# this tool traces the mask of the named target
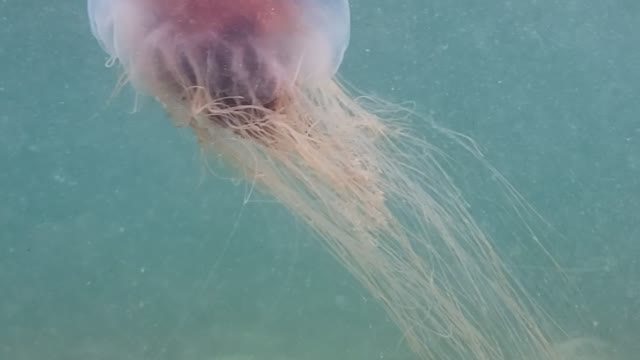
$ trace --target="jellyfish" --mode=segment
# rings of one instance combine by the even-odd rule
[[[398,326],[408,346],[424,359],[553,359],[551,341],[538,320],[542,311],[505,268],[492,240],[474,219],[460,191],[443,166],[443,151],[410,129],[412,112],[371,96],[360,95],[339,79],[338,71],[350,41],[350,11],[348,0],[87,0],[92,33],[106,53],[120,66],[122,79],[131,84],[138,93],[153,97],[162,105],[176,126],[191,128],[203,151],[223,159],[228,166],[264,192],[274,197],[308,225],[327,248],[380,303]],[[465,144],[465,137],[440,128],[441,133]]]

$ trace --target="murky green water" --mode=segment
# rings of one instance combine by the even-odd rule
[[[175,129],[155,103],[144,99],[139,112],[130,115],[134,103],[128,91],[108,102],[116,78],[112,70],[103,68],[105,57],[90,34],[83,1],[0,0],[0,360],[60,359],[410,359],[397,331],[372,298],[326,253],[305,228],[268,197],[248,193],[247,184],[225,180],[225,169],[217,168],[217,177],[204,170],[195,141],[189,130]],[[410,101],[443,124],[474,137],[490,159],[558,231],[549,244],[570,277],[572,290],[557,289],[543,268],[510,264],[539,296],[572,337],[600,339],[585,344],[576,339],[558,345],[587,353],[570,359],[634,359],[640,349],[640,89],[640,3],[631,0],[579,1],[542,0],[473,2],[460,0],[353,0],[353,40],[341,74],[358,87],[394,101]],[[491,213],[478,213],[484,226],[508,235],[508,226]],[[470,194],[481,203],[492,196],[478,191]],[[464,185],[470,191],[482,187],[471,177]],[[503,237],[504,254],[518,250]]]

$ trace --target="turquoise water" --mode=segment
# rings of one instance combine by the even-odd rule
[[[0,1],[0,244],[0,359],[411,359],[396,330],[372,298],[322,248],[295,219],[267,197],[252,193],[245,183],[223,180],[228,174],[217,166],[215,177],[204,169],[191,132],[175,128],[152,100],[142,99],[136,114],[130,91],[109,100],[116,79],[113,70],[102,67],[106,59],[90,34],[83,1],[61,1],[43,6],[41,0]],[[549,236],[549,245],[570,276],[572,291],[560,290],[544,269],[514,261],[530,255],[498,236],[508,261],[573,337],[600,339],[614,350],[606,359],[634,359],[640,349],[640,152],[640,38],[640,3],[633,1],[493,1],[480,4],[462,0],[406,1],[352,1],[353,39],[341,74],[360,88],[395,101],[411,101],[442,124],[473,136],[490,160],[563,236]],[[459,179],[479,204],[489,203],[492,195],[483,192],[479,179]],[[492,212],[478,212],[483,225],[505,235],[510,227]]]

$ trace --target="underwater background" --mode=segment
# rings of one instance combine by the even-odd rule
[[[112,98],[116,72],[103,66],[107,59],[90,33],[84,1],[0,0],[0,360],[150,359],[412,359],[399,333],[376,302],[295,218],[267,196],[255,193],[246,182],[230,180],[224,167],[205,168],[196,141],[188,129],[176,129],[153,100],[141,98],[137,108],[130,89]],[[477,214],[482,224],[494,232],[506,261],[567,331],[557,339],[567,347],[584,339],[589,352],[569,359],[636,359],[640,349],[640,83],[640,2],[633,0],[538,0],[474,2],[463,0],[351,0],[354,34],[340,75],[364,91],[397,102],[409,101],[438,123],[471,136],[493,163],[554,228],[545,241],[570,278],[570,290],[548,276],[548,269],[514,260],[538,256],[509,241],[510,225],[488,209]],[[458,178],[473,203],[490,204],[493,196],[478,176]]]

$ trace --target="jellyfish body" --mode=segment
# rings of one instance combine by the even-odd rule
[[[211,98],[232,98],[240,104],[267,105],[296,83],[329,81],[338,69],[349,41],[349,10],[347,0],[88,0],[88,8],[92,31],[106,52],[122,64],[130,78],[138,88],[164,99],[175,96],[186,88],[198,86],[206,88]]]
[[[104,50],[121,64],[124,74],[138,90],[153,95],[167,110],[176,124],[192,127],[202,147],[213,151],[244,177],[282,202],[324,240],[326,246],[383,305],[401,330],[408,344],[425,359],[495,360],[521,358],[552,359],[551,346],[538,325],[536,306],[511,277],[494,249],[494,244],[472,217],[467,204],[442,164],[441,151],[408,129],[399,119],[408,115],[393,106],[375,100],[365,103],[354,97],[334,78],[349,42],[349,10],[347,0],[87,0],[91,29]],[[431,128],[473,152],[466,139],[439,128]],[[511,186],[505,183],[505,193],[514,194]],[[528,209],[518,208],[513,211],[520,216]],[[502,179],[492,170],[491,177]],[[523,201],[514,195],[515,204]]]

